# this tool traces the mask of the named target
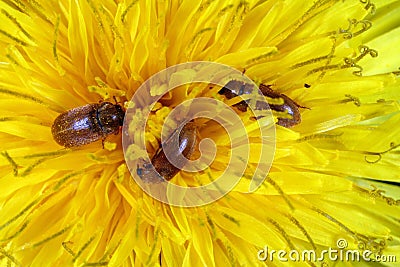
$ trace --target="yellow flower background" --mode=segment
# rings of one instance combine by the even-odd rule
[[[0,259],[2,266],[156,266],[254,266],[268,264],[281,265],[280,261],[264,262],[257,260],[257,252],[266,246],[272,249],[313,249],[318,252],[329,247],[335,248],[339,237],[347,240],[349,249],[369,250],[382,255],[395,255],[400,262],[400,187],[399,164],[400,138],[399,86],[400,2],[391,0],[348,0],[344,1],[326,0],[213,1],[87,0],[2,0],[0,4],[1,17],[0,32]],[[141,191],[125,166],[120,135],[108,137],[103,150],[100,141],[80,148],[65,149],[56,144],[51,135],[51,125],[59,114],[69,109],[102,100],[111,101],[114,95],[121,102],[128,101],[140,85],[153,74],[175,64],[197,60],[214,61],[238,68],[256,82],[271,85],[273,89],[288,96],[301,105],[302,123],[289,129],[277,125],[276,153],[271,170],[263,185],[253,194],[244,193],[245,181],[223,199],[204,207],[188,208],[173,207],[156,201]],[[156,149],[159,143],[160,118],[171,110],[172,106],[158,106],[159,113],[150,120],[149,143]],[[178,181],[191,180],[190,175],[182,172],[175,177]],[[306,265],[320,265],[320,262],[297,262]],[[217,158],[215,164],[220,166],[225,162]],[[244,121],[249,118],[248,113],[241,113]],[[325,258],[324,264],[335,264]]]

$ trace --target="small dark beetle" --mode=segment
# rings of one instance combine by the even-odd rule
[[[280,98],[284,101],[282,105],[279,105],[269,104],[270,108],[273,110],[281,112],[286,112],[290,117],[291,118],[279,117],[278,116],[278,120],[277,124],[288,128],[298,124],[301,122],[301,117],[299,109],[300,105],[299,105],[294,101],[292,99],[285,95],[272,90],[269,86],[262,84],[260,84],[259,88],[263,95],[267,96],[274,99],[276,98]]]
[[[67,147],[76,147],[91,143],[101,139],[105,139],[109,134],[118,134],[119,130],[119,127],[123,125],[124,117],[125,113],[122,107],[118,104],[113,104],[109,102],[103,102],[101,103],[94,103],[72,109],[61,114],[56,118],[52,126],[52,132],[54,140],[60,145]]]
[[[187,159],[189,159],[193,152],[195,148],[197,136],[197,131],[194,123],[190,122],[184,125],[180,131],[176,130],[162,145],[162,146],[167,148],[168,151],[171,151],[172,155],[168,155],[172,158],[177,158],[177,156],[181,154]],[[153,165],[157,171],[164,179],[169,180],[173,178],[184,166],[184,162],[177,162],[181,166],[176,167],[170,163],[168,159],[165,154],[164,149],[160,149],[151,160]],[[179,133],[179,145],[172,142],[177,136]],[[179,147],[179,149],[175,150],[176,147]]]
[[[162,146],[156,153],[151,160],[151,164],[143,164],[142,167],[138,166],[137,173],[144,182],[156,183],[161,182],[163,178],[168,181],[174,177],[184,166],[185,162],[176,162],[180,166],[176,167],[167,159],[164,148],[172,154],[168,157],[174,158],[178,158],[179,155],[183,155],[188,160],[194,152],[197,141],[197,129],[193,122],[189,122],[182,127],[174,131],[162,145]],[[175,144],[175,141],[178,136],[179,144]]]
[[[278,117],[278,122],[276,123],[287,128],[298,124],[301,122],[301,118],[300,114],[299,107],[303,107],[299,105],[291,99],[285,95],[272,90],[268,85],[260,84],[259,88],[263,95],[270,98],[275,99],[279,98],[283,100],[283,104],[278,105],[276,104],[269,104],[269,107],[263,102],[256,103],[256,109],[261,110],[266,109],[270,109],[288,114],[288,117]],[[251,94],[253,89],[253,85],[242,82],[243,81],[232,80],[227,83],[218,93],[225,96],[227,100],[240,95]],[[244,112],[247,110],[248,104],[244,100],[234,105],[237,109]]]

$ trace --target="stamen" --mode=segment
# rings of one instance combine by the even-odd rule
[[[57,237],[67,232],[72,226],[68,226],[64,228],[50,236],[38,242],[33,244],[32,247],[33,248],[37,247]]]
[[[23,158],[26,159],[34,158],[39,157],[55,157],[67,154],[68,152],[73,151],[70,149],[63,149],[55,151],[41,153],[37,153],[24,156]]]
[[[125,96],[125,92],[122,90],[112,89],[114,88],[109,87],[109,85],[103,81],[102,81],[100,77],[95,77],[95,81],[97,82],[98,86],[88,86],[88,90],[89,92],[93,92],[98,94],[105,100],[110,99],[110,97],[111,95],[121,97]]]
[[[360,66],[356,64],[355,63],[352,67],[358,68],[360,70],[354,71],[353,70],[353,75],[358,76],[360,76],[361,78],[362,74],[363,68]]]
[[[53,55],[55,62],[57,70],[60,76],[64,76],[65,72],[65,71],[61,66],[59,60],[57,49],[57,42],[59,29],[60,17],[58,14],[55,26],[53,44]]]
[[[212,185],[223,195],[224,195],[226,191],[225,191],[220,187],[218,183],[213,183],[215,180],[211,173],[210,168],[207,168],[206,173],[207,171],[207,177],[208,177],[210,182],[214,184]],[[211,197],[211,193],[208,190],[204,189],[203,188],[203,192],[208,195],[210,195],[210,199],[214,199]],[[203,185],[199,180],[199,186],[201,186]]]
[[[65,176],[59,180],[53,188],[54,191],[58,191],[61,186],[71,178],[78,175],[82,174],[84,171],[85,170],[81,170],[83,171],[73,172]]]
[[[199,176],[196,172],[193,177],[195,181],[196,181],[198,186],[202,186],[204,185],[200,179],[199,180]],[[209,169],[206,170],[206,171],[208,174],[209,175],[207,175],[210,180],[212,180],[213,179],[211,175],[211,174],[208,173],[210,172]],[[202,191],[205,193],[207,193],[207,191],[203,189]]]
[[[376,199],[380,199],[385,200],[387,204],[391,206],[394,205],[400,205],[400,199],[398,199],[396,200],[391,197],[384,196],[385,191],[377,188],[375,185],[371,185],[372,189],[373,188],[370,192],[368,189],[368,193],[371,198]]]
[[[110,98],[110,94],[107,91],[100,87],[96,86],[88,86],[88,91],[92,93],[96,93],[101,96],[104,100],[106,100]]]
[[[231,245],[231,244],[228,239],[220,229],[218,232],[218,239],[220,240],[227,252],[227,255],[229,260],[230,266],[236,266],[238,261],[235,256],[234,251],[234,250]]]
[[[117,148],[117,144],[112,142],[105,141],[104,144],[104,149],[108,150],[109,151],[113,151]]]
[[[288,197],[280,187],[276,184],[274,180],[273,181],[269,175],[268,175],[265,180],[267,182],[272,185],[277,192],[282,196],[287,204],[291,210],[294,210],[294,207],[290,201]]]
[[[342,35],[344,39],[350,39],[359,35],[362,33],[363,33],[371,28],[372,24],[370,21],[366,20],[362,20],[358,21],[355,19],[349,19],[349,25],[347,29],[342,29],[341,27],[337,33]],[[361,29],[357,31],[353,32],[350,32],[359,26],[361,26]]]
[[[377,163],[382,159],[382,155],[383,155],[399,147],[400,147],[400,144],[396,144],[392,142],[391,144],[390,142],[390,148],[384,151],[380,152],[370,152],[368,151],[364,152],[365,156],[364,158],[367,163],[373,164]],[[375,160],[368,160],[368,158],[366,158],[370,155],[373,156],[377,156],[377,159]]]
[[[73,242],[71,241],[65,241],[67,242],[62,242],[62,245],[65,250],[74,257],[76,256],[74,255],[76,255],[73,251],[68,245],[69,244],[73,244]]]
[[[35,97],[25,94],[17,92],[0,87],[0,93],[6,94],[9,95],[26,100],[32,101],[40,104],[44,104],[45,103],[41,100]]]
[[[399,66],[398,71],[393,71],[392,73],[395,75],[400,75],[400,68]]]
[[[34,0],[29,0],[31,9],[32,9],[34,13],[36,13],[39,17],[48,22],[51,24],[53,24],[49,17],[44,13],[46,12],[45,10],[42,5],[41,5],[37,2]]]
[[[225,14],[231,9],[235,6],[232,4],[230,4],[228,5],[219,11],[219,12],[217,16],[219,18]]]
[[[4,3],[8,4],[11,8],[12,9],[18,10],[18,11],[22,13],[26,13],[26,8],[24,4],[23,5],[20,1],[16,1],[15,0],[16,4],[12,2],[9,0],[3,0]]]
[[[227,32],[231,32],[235,25],[239,25],[243,19],[248,10],[248,2],[241,0],[237,7],[235,12],[233,13],[234,15],[232,16],[229,28],[228,27]]]
[[[367,55],[369,55],[373,58],[377,57],[378,56],[378,52],[375,50],[368,47],[364,45],[360,45],[358,48],[360,53],[361,53],[358,57],[354,58],[353,59],[354,62],[358,62],[359,61]]]
[[[126,172],[127,174],[127,169],[126,164],[121,164],[117,169],[118,176],[116,180],[118,183],[122,183],[124,179]]]
[[[352,235],[352,236],[358,243],[358,247],[361,251],[362,250],[368,249],[375,253],[380,253],[386,245],[386,240],[382,240],[378,242],[376,240],[377,238],[372,237],[368,237],[364,235],[362,235],[351,230],[346,226],[337,220],[318,208],[312,207],[312,209],[325,217],[331,221],[338,225],[347,232]],[[390,236],[388,239],[389,240]]]
[[[343,100],[340,102],[344,103],[348,102],[352,102],[357,106],[359,107],[361,104],[361,103],[358,97],[355,97],[349,94],[345,94],[345,98],[346,97],[349,99],[347,100]]]
[[[343,133],[333,134],[327,134],[323,133],[319,134],[314,134],[303,137],[296,140],[298,142],[302,142],[311,140],[320,139],[333,139],[341,136],[345,133],[341,132]]]
[[[239,227],[240,227],[240,221],[239,221],[235,218],[231,216],[230,215],[225,213],[221,213],[223,216],[224,217],[234,223]]]
[[[371,3],[371,1],[369,0],[361,0],[359,1],[363,4],[367,4],[364,6],[365,10],[369,11],[367,10],[371,9],[370,12],[370,14],[373,14],[371,15],[375,14],[376,10],[376,8],[375,4]]]
[[[275,220],[268,218],[267,220],[276,228],[281,235],[286,241],[288,245],[291,250],[295,250],[295,247],[290,239],[288,234],[286,232]]]
[[[98,24],[97,26],[98,26],[100,33],[101,46],[104,47],[106,42],[104,37],[105,33],[105,31],[104,24],[98,11],[95,5],[92,0],[86,0],[89,5]]]
[[[10,61],[12,63],[16,65],[16,66],[20,66],[20,65],[17,61],[11,54],[7,53],[6,56]]]
[[[260,55],[245,62],[245,68],[249,68],[256,64],[262,63],[262,62],[267,60],[271,58],[273,55],[277,54],[277,50],[273,50],[273,51],[263,54]]]
[[[342,70],[344,68],[354,67],[359,69],[358,71],[354,71],[353,74],[357,76],[362,76],[362,72],[363,68],[355,63],[357,63],[359,61],[367,55],[369,55],[373,58],[378,56],[378,52],[377,51],[373,49],[370,49],[366,46],[362,45],[358,47],[359,51],[361,54],[357,56],[350,58],[348,57],[344,58],[344,65],[341,66]]]
[[[332,40],[332,45],[331,50],[326,61],[325,66],[327,66],[331,63],[332,59],[334,56],[334,54],[336,49],[336,45],[337,39],[335,38],[330,39]],[[322,71],[318,78],[319,81],[325,76],[326,72],[324,71]]]
[[[121,240],[119,240],[119,242],[114,246],[113,246],[106,250],[105,254],[104,254],[98,262],[92,262],[84,264],[84,266],[104,266],[104,263],[106,263],[108,264],[107,258],[110,259],[120,245],[121,244]]]
[[[12,235],[0,240],[2,242],[8,241],[15,238],[16,237],[24,231],[28,225],[30,221],[29,220],[25,220],[27,221],[24,221],[23,225]]]
[[[233,18],[233,21],[237,20],[236,19],[236,15],[240,15],[240,21],[243,20],[244,16],[245,16],[249,9],[249,2],[248,2],[244,0],[240,0],[240,2],[237,7],[236,10],[235,14]]]
[[[329,65],[316,68],[309,71],[308,71],[306,75],[308,76],[309,75],[320,72],[328,70],[337,70],[342,69],[344,65],[342,64],[337,64],[333,65]],[[348,66],[346,65],[346,67],[350,67]]]
[[[73,260],[74,264],[76,261],[88,247],[94,240],[95,238],[95,236],[92,236],[78,251],[73,258],[72,262]]]
[[[205,214],[207,219],[207,222],[210,227],[213,239],[214,240],[216,240],[217,236],[215,224],[213,222],[207,210],[205,210]]]
[[[87,263],[83,264],[83,266],[108,266],[109,262],[107,261],[108,262],[103,262],[99,261],[101,262],[97,262]]]
[[[336,44],[337,40],[335,36],[332,37],[333,44],[329,55],[324,56],[312,59],[302,62],[296,64],[290,67],[294,69],[302,67],[306,65],[315,63],[321,61],[326,60],[325,66],[318,67],[311,70],[307,72],[307,76],[316,73],[321,72],[318,79],[322,79],[326,72],[332,70],[338,70],[348,68],[359,68],[352,73],[357,76],[362,76],[362,72],[363,68],[359,65],[355,64],[367,55],[369,55],[374,58],[378,56],[378,52],[376,50],[370,49],[366,46],[362,45],[358,47],[360,55],[351,58],[347,57],[343,59],[345,64],[331,64],[336,48]],[[371,22],[364,20],[358,21],[355,19],[349,19],[349,25],[348,29],[344,29],[340,28],[337,33],[343,35],[343,39],[349,39],[358,35],[368,30],[372,26]],[[362,27],[358,31],[350,32],[358,27]]]
[[[5,15],[9,20],[13,22],[24,35],[33,42],[35,43],[35,41],[33,37],[27,32],[17,20],[17,19],[6,11],[7,10],[1,9],[1,13]]]
[[[0,225],[0,231],[11,224],[11,223],[15,221],[22,216],[28,211],[36,204],[42,199],[40,198],[38,198],[36,199],[30,203],[21,211],[15,216],[13,217],[2,225]]]
[[[18,44],[22,46],[27,47],[29,46],[28,43],[16,37],[5,31],[1,29],[0,30],[0,34],[1,34],[7,37],[12,40]]]
[[[108,256],[113,254],[120,243],[120,241],[117,246],[112,248],[113,249],[107,249],[106,253],[105,253],[99,261],[95,262],[87,262],[82,265],[84,266],[104,266],[108,264],[108,261],[105,261],[105,260]],[[65,250],[74,257],[73,261],[75,261],[75,257],[76,259],[79,255],[72,250],[73,249],[68,246],[73,244],[73,242],[71,241],[65,241],[61,243],[63,244],[62,245]],[[81,250],[86,248],[92,241],[93,240],[89,240],[83,247]],[[91,238],[94,239],[94,237]],[[77,252],[80,253],[82,252]]]
[[[297,30],[300,26],[319,13],[335,4],[336,2],[337,1],[329,0],[320,0],[315,2],[314,2],[313,6],[312,6],[290,27],[275,38],[269,42],[272,43],[270,44],[276,45],[287,39],[288,36]]]
[[[145,265],[148,266],[150,266],[153,261],[153,258],[155,254],[156,245],[157,245],[160,235],[160,230],[158,224],[159,226],[159,222],[157,219],[156,225],[156,229],[154,234],[154,238],[150,251],[147,261]]]
[[[88,152],[87,157],[90,159],[96,162],[105,162],[109,159],[108,158],[107,156],[97,156],[97,155],[93,153],[89,153]]]
[[[191,58],[196,46],[204,33],[215,30],[215,28],[208,27],[208,28],[201,29],[200,31],[199,31],[194,35],[189,43],[189,44],[185,50],[185,54],[187,58]]]
[[[0,248],[0,254],[4,255],[7,258],[17,266],[21,266],[23,265],[19,262],[18,262],[16,258],[15,258],[5,250],[2,248]]]
[[[301,231],[307,239],[310,244],[311,244],[312,247],[316,252],[317,248],[314,242],[311,237],[306,230],[300,223],[296,218],[291,215],[288,214],[287,216],[293,224],[295,224]]]
[[[199,12],[202,12],[210,6],[215,0],[208,0],[206,1],[200,5],[199,10]]]
[[[332,222],[336,224],[352,236],[356,239],[357,239],[357,234],[342,223],[325,212],[321,210],[320,209],[315,207],[311,207],[311,209],[323,216]]]
[[[325,61],[325,62],[324,66],[318,67],[311,70],[307,72],[307,76],[312,74],[314,73],[321,72],[317,80],[321,80],[325,75],[328,70],[340,69],[342,65],[338,64],[330,65],[333,58],[335,54],[337,38],[331,35],[332,45],[331,49],[328,55],[310,59],[296,64],[290,67],[291,69],[295,69],[308,65],[323,61]]]
[[[322,57],[313,58],[309,60],[301,62],[291,66],[290,69],[296,69],[307,65],[312,64],[328,59],[330,57],[330,53],[329,55],[321,56]]]
[[[49,158],[42,158],[38,160],[31,165],[26,168],[21,175],[21,177],[23,177],[27,175],[36,167],[42,163]]]
[[[376,254],[381,255],[383,250],[385,249],[387,245],[387,241],[392,241],[392,237],[389,236],[384,239],[379,238],[375,237],[367,236],[360,234],[356,233],[355,238],[358,244],[358,249],[362,250],[362,251],[366,250],[370,250],[372,253]]]
[[[139,238],[139,227],[142,215],[140,211],[142,210],[143,206],[143,201],[138,201],[137,210],[136,208],[136,213],[135,230],[135,237],[137,241]]]
[[[358,62],[353,59],[358,59],[358,57],[354,58],[347,58],[347,57],[343,59],[344,63],[344,64],[327,65],[313,69],[308,72],[307,71],[307,75],[310,75],[314,73],[320,72],[324,72],[327,70],[337,70],[349,68],[357,68],[360,70],[354,71],[353,70],[353,74],[357,76],[362,76],[362,72],[363,68],[355,63]],[[363,57],[362,55],[361,59]]]
[[[11,157],[7,152],[8,151],[3,151],[5,152],[1,152],[0,154],[6,158],[11,165],[13,169],[14,176],[18,176],[18,165]]]
[[[135,0],[131,2],[122,13],[121,16],[121,22],[125,23],[126,16],[127,14],[138,1],[139,0]]]
[[[99,6],[99,11],[103,14],[107,21],[112,33],[114,34],[114,38],[120,40],[122,44],[123,43],[123,39],[120,33],[119,32],[117,27],[115,26],[114,19],[111,15],[107,12],[106,11],[102,5]]]

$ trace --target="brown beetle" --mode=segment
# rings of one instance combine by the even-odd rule
[[[303,108],[303,107],[299,105],[289,97],[285,95],[272,90],[268,85],[260,84],[259,88],[262,93],[266,96],[274,99],[279,98],[283,99],[283,105],[269,104],[271,109],[277,111],[282,112],[286,112],[291,118],[285,118],[279,117],[277,124],[288,128],[298,124],[301,122],[301,117],[299,109],[300,107]]]
[[[283,104],[280,105],[276,104],[269,104],[269,108],[264,102],[256,102],[256,109],[260,110],[265,109],[270,109],[288,114],[288,117],[278,117],[278,121],[277,124],[288,128],[298,124],[301,122],[301,118],[300,114],[299,107],[302,107],[285,95],[272,90],[268,85],[260,84],[259,88],[263,95],[273,99],[277,99],[279,98],[283,100]],[[225,96],[228,100],[239,95],[251,94],[253,90],[253,86],[254,85],[235,80],[230,80],[218,93]],[[248,106],[247,102],[244,100],[234,105],[237,108],[241,111],[245,112]]]
[[[125,113],[122,107],[118,104],[113,104],[109,102],[103,102],[101,103],[95,103],[71,109],[59,115],[55,120],[52,126],[52,132],[54,140],[60,145],[68,148],[71,147],[77,147],[97,141],[101,139],[104,140],[109,134],[118,134],[119,130],[119,127],[123,125]]]
[[[178,156],[182,155],[189,160],[194,151],[197,141],[197,129],[193,122],[188,122],[182,127],[174,131],[162,145],[151,160],[151,164],[145,164],[141,167],[138,167],[136,172],[143,181],[148,182],[161,182],[163,178],[168,181],[174,177],[184,166],[185,162],[179,162],[177,167],[172,164],[165,155],[165,150],[170,151],[169,158],[178,158]],[[174,140],[179,140],[179,144],[175,143]]]

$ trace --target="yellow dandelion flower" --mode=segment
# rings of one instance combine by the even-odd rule
[[[231,0],[211,1],[90,0],[84,1],[5,0],[0,2],[2,22],[0,28],[0,189],[0,259],[2,266],[180,266],[246,266],[296,264],[316,266],[323,264],[373,264],[373,260],[388,265],[400,260],[399,157],[399,76],[400,59],[397,52],[400,42],[399,2],[378,0],[256,1]],[[169,205],[155,200],[141,189],[132,177],[125,162],[120,135],[108,135],[103,148],[100,141],[79,147],[63,148],[52,138],[51,127],[56,117],[67,110],[102,101],[122,103],[131,99],[140,86],[154,74],[176,64],[194,61],[207,61],[225,64],[243,72],[255,82],[272,88],[279,96],[276,105],[286,97],[300,106],[301,122],[290,128],[277,124],[275,156],[269,173],[260,187],[254,193],[248,194],[249,178],[257,167],[257,152],[251,155],[242,179],[227,196],[208,205],[188,208]],[[187,99],[205,96],[233,106],[240,101],[200,85],[169,93],[154,106],[146,126],[146,147],[151,156],[160,147],[161,125],[177,104]],[[205,121],[196,134],[212,138],[220,150],[209,170],[193,174],[181,171],[172,179],[174,184],[194,186],[215,179],[225,167],[230,153],[223,128]],[[255,125],[249,110],[241,111],[233,107],[250,134]],[[276,122],[289,114],[273,110]],[[359,259],[346,260],[346,252],[361,255]],[[251,147],[256,148],[261,141],[254,137]],[[133,144],[129,155],[139,157]],[[152,88],[152,93],[162,92],[162,88]],[[130,129],[129,135],[141,137]],[[192,75],[187,71],[180,79]],[[337,250],[334,256],[328,250]]]

